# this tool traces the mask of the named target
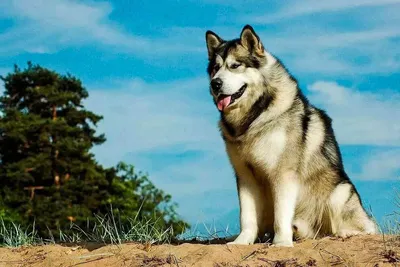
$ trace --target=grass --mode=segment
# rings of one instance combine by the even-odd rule
[[[96,221],[91,225],[87,225],[84,229],[71,222],[69,229],[59,230],[57,237],[50,234],[50,238],[45,239],[39,236],[34,225],[26,228],[12,222],[6,222],[0,217],[0,247],[15,247],[33,245],[37,245],[61,243],[84,243],[90,242],[106,244],[122,244],[128,242],[135,242],[152,245],[152,244],[175,243],[194,241],[201,243],[216,242],[220,239],[224,239],[232,235],[227,227],[224,231],[218,231],[215,226],[203,226],[208,233],[202,234],[196,230],[197,226],[193,229],[179,235],[175,235],[171,226],[161,230],[156,224],[158,222],[153,220],[144,221],[140,221],[135,218],[129,219],[127,223],[123,224],[111,213],[104,216],[95,215]],[[384,238],[386,234],[391,235],[400,236],[400,214],[394,213],[381,228]]]
[[[394,197],[394,201],[396,208],[397,209],[390,214],[388,214],[382,224],[380,229],[382,233],[385,233],[389,235],[399,236],[400,238],[400,191],[396,190]]]
[[[118,218],[116,218],[111,209],[110,213],[104,216],[95,215],[95,222],[90,225],[89,223],[83,228],[71,222],[69,229],[59,230],[57,236],[54,236],[49,229],[49,238],[43,238],[39,236],[34,224],[26,228],[12,222],[7,222],[0,216],[0,247],[11,247],[63,243],[87,243],[91,242],[105,244],[122,244],[128,242],[136,242],[151,245],[153,244],[176,243],[193,240],[197,242],[206,242],[211,240],[222,239],[230,235],[228,227],[225,231],[217,231],[215,226],[208,226],[204,224],[207,234],[202,234],[195,229],[181,233],[175,234],[171,226],[161,229],[157,224],[157,220],[152,220],[142,221],[135,218],[128,219],[128,223],[122,224]]]
[[[7,224],[1,217],[0,219],[0,246],[12,247],[16,247],[30,245],[36,245],[43,244],[43,240],[39,237],[35,229],[35,225],[32,226],[32,228],[24,229],[19,225],[12,222]]]
[[[74,231],[72,235],[64,235],[60,230],[60,241],[69,243],[90,242],[120,244],[127,242],[136,242],[153,244],[156,243],[169,243],[174,235],[172,228],[170,227],[163,229],[156,227],[156,221],[140,221],[135,218],[129,219],[127,224],[121,224],[111,213],[103,217],[99,216],[96,216],[96,223],[90,228],[83,229],[73,223],[70,230]]]
[[[394,200],[395,198],[395,206],[397,207],[397,211],[394,211],[391,215],[390,213],[381,228],[385,250],[380,255],[385,259],[387,263],[400,263],[400,256],[393,250],[395,247],[399,247],[400,243],[400,191],[396,190]],[[387,238],[387,235],[394,237],[395,238]]]
[[[212,240],[224,239],[229,238],[233,236],[238,233],[239,229],[230,230],[228,226],[223,229],[221,225],[217,225],[215,222],[208,224],[208,225],[204,223],[200,224],[196,224],[188,231],[178,236],[178,239],[187,241],[191,240],[195,240],[201,242],[206,242]]]
[[[197,229],[197,225],[189,231],[176,235],[171,227],[161,229],[157,225],[157,220],[153,220],[141,221],[136,218],[129,219],[128,223],[122,224],[118,218],[116,218],[111,209],[110,213],[104,216],[95,216],[95,222],[90,225],[88,223],[84,229],[71,222],[69,229],[59,230],[57,237],[50,234],[50,238],[45,239],[39,236],[35,228],[35,224],[26,228],[12,222],[5,222],[0,216],[0,246],[7,247],[13,247],[61,243],[78,243],[91,242],[107,244],[120,244],[128,242],[137,242],[150,245],[155,244],[171,243],[172,242],[179,243],[183,241],[194,241],[206,243],[211,241],[216,242],[220,239],[224,239],[232,235],[227,227],[224,231],[217,231],[215,225],[202,225],[207,233],[202,235]],[[398,209],[390,215],[384,224],[380,227],[385,243],[386,243],[385,235],[397,236],[397,239],[400,243],[400,191],[395,192],[395,202]],[[390,252],[390,245],[386,250]]]
[[[155,244],[170,243],[175,236],[172,227],[168,227],[164,229],[159,228],[156,220],[141,221],[136,218],[129,219],[128,223],[122,224],[112,213],[102,216],[95,215],[96,221],[91,225],[88,224],[84,229],[71,222],[69,229],[59,230],[57,236],[50,234],[50,238],[45,239],[40,237],[35,229],[35,225],[24,229],[18,224],[6,222],[0,217],[0,246],[7,247],[15,247],[33,245],[53,244],[58,243],[75,243],[92,242],[108,244],[121,244],[127,242],[136,242],[150,244]]]

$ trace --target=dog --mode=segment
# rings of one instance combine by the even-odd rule
[[[206,31],[206,41],[208,53],[208,64],[209,88],[213,101],[220,113],[219,128],[224,141],[227,155],[235,173],[240,207],[240,234],[230,244],[252,244],[267,234],[271,234],[273,246],[293,247],[294,240],[328,236],[345,237],[361,234],[373,234],[377,232],[377,225],[363,208],[360,196],[344,169],[340,151],[333,131],[331,118],[322,110],[312,105],[299,88],[297,81],[289,72],[280,60],[265,49],[259,37],[250,25],[246,25],[241,31],[240,38],[226,41],[210,30]]]

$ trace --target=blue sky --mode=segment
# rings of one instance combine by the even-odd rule
[[[69,72],[82,80],[90,95],[85,106],[105,117],[98,130],[106,134],[108,142],[94,149],[98,161],[110,167],[121,160],[134,164],[138,170],[148,173],[156,185],[171,194],[178,203],[180,214],[192,223],[209,223],[214,221],[217,225],[234,227],[237,223],[238,205],[235,182],[217,128],[218,113],[209,96],[206,73],[207,55],[204,37],[206,30],[210,29],[227,39],[237,37],[245,24],[251,24],[260,36],[266,48],[282,60],[290,71],[299,81],[302,88],[314,105],[327,110],[334,121],[333,125],[343,154],[345,167],[358,188],[365,203],[380,220],[395,209],[393,201],[394,189],[399,188],[400,166],[400,0],[270,1],[253,0],[234,3],[222,0],[152,1],[109,0],[105,1],[41,0],[1,0],[0,8],[0,75],[11,70],[14,62],[23,67],[28,60],[63,73]]]

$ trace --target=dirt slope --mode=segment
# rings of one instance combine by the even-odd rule
[[[109,266],[215,266],[323,266],[400,266],[400,241],[390,237],[385,237],[386,241],[380,236],[360,236],[344,240],[327,238],[319,240],[309,240],[296,243],[294,248],[282,248],[270,247],[264,244],[257,244],[249,246],[228,246],[224,244],[205,245],[201,244],[192,244],[148,246],[139,244],[130,244],[101,246],[87,245],[86,247],[72,246],[50,245],[31,247],[25,247],[13,249],[9,248],[0,248],[0,266],[92,266],[96,267]]]

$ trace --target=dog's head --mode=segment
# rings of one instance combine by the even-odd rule
[[[222,112],[228,112],[248,97],[256,94],[255,90],[264,82],[263,76],[261,70],[265,65],[267,61],[267,57],[262,42],[251,26],[247,25],[242,29],[240,38],[228,41],[224,40],[212,31],[206,31],[206,41],[207,45],[209,62],[207,70],[210,78],[210,92],[218,108]]]

